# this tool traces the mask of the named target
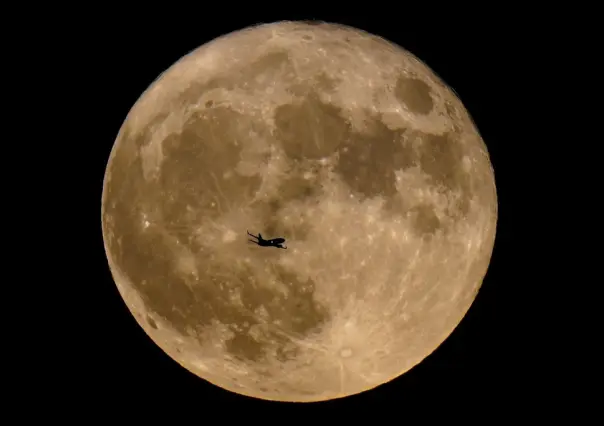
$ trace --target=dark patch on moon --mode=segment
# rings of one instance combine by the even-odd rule
[[[151,139],[155,130],[156,126],[160,125],[170,114],[166,112],[160,112],[155,115],[150,119],[148,124],[138,133],[129,133],[122,138],[123,143],[119,143],[118,147],[124,148],[132,144],[136,147],[137,151],[147,144]],[[120,157],[124,156],[124,154],[120,154]]]
[[[225,171],[232,171],[238,164],[242,148],[237,128],[249,119],[225,107],[218,107],[200,112],[190,117],[181,134],[170,135],[164,142],[163,149],[165,158],[163,163],[157,202],[161,207],[164,220],[173,225],[182,224],[184,218],[183,213],[188,205],[192,210],[205,212],[206,217],[216,217],[228,209],[245,204],[261,186],[260,176],[244,176],[234,173],[227,177],[223,176]],[[223,194],[228,194],[227,200]]]
[[[146,318],[147,322],[151,328],[156,329],[158,328],[156,322],[154,321],[152,317],[148,316]]]
[[[440,221],[434,211],[434,207],[427,205],[419,205],[410,209],[410,213],[412,216],[414,230],[420,234],[424,235],[429,234],[434,234],[439,229],[441,225]]]
[[[414,159],[411,147],[402,143],[402,132],[398,130],[391,130],[382,122],[375,118],[370,118],[367,123],[369,130],[363,133],[351,132],[350,136],[340,148],[339,153],[339,160],[335,170],[342,178],[345,183],[355,192],[367,198],[371,198],[382,195],[388,199],[394,196],[397,192],[395,184],[395,170],[407,168],[413,165]]]
[[[334,93],[339,84],[341,79],[329,76],[325,73],[319,73],[314,79],[313,86],[316,91],[325,94]]]
[[[435,184],[439,185],[447,191],[460,191],[461,197],[458,205],[459,215],[463,216],[468,213],[470,205],[470,200],[472,195],[471,176],[464,171],[462,167],[462,161],[465,154],[464,147],[458,139],[452,134],[436,135],[422,134],[422,144],[419,150],[419,163],[423,172],[430,176]]]
[[[320,195],[321,187],[319,180],[315,176],[305,179],[301,174],[294,174],[283,180],[279,186],[279,198],[285,204],[291,201],[306,201],[308,198]]]
[[[429,114],[434,105],[432,100],[430,87],[423,81],[419,79],[400,76],[397,80],[394,90],[395,97],[409,109],[413,113],[424,115]]]
[[[264,348],[265,344],[256,340],[250,335],[246,333],[235,331],[235,335],[224,343],[226,351],[238,359],[256,362],[259,361],[265,357]]]
[[[276,109],[274,117],[276,129],[275,136],[279,141],[287,156],[295,160],[308,159],[319,159],[333,154],[347,136],[349,127],[345,120],[341,117],[339,108],[321,101],[316,94],[311,93],[298,104],[289,104],[280,106]]]

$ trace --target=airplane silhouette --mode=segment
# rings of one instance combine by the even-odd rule
[[[282,243],[286,242],[284,238],[278,238],[266,240],[261,237],[263,236],[259,233],[257,237],[247,231],[248,235],[256,239],[257,240],[248,239],[248,241],[252,242],[260,246],[267,247],[274,247],[283,249],[287,249],[287,247],[283,247]]]

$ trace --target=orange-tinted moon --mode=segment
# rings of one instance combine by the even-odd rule
[[[407,51],[383,39],[349,27],[281,21],[228,34],[188,54],[159,77],[134,105],[117,136],[106,170],[102,204],[102,227],[108,261],[121,295],[143,329],[169,356],[198,376],[230,391],[265,399],[289,401],[318,401],[359,393],[397,377],[421,361],[446,339],[468,310],[486,272],[493,247],[497,217],[495,182],[486,147],[462,103],[434,72]],[[287,251],[248,243],[246,230],[267,238],[286,237]]]

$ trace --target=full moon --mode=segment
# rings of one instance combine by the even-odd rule
[[[120,294],[141,327],[162,350],[190,372],[226,390],[261,399],[306,402],[339,398],[365,391],[400,376],[427,357],[451,334],[471,305],[487,271],[494,244],[497,216],[497,199],[494,175],[487,149],[471,117],[457,96],[434,72],[408,51],[382,38],[354,28],[327,23],[279,22],[244,29],[218,38],[189,53],[164,72],[138,99],[123,123],[109,157],[103,184],[101,220],[107,260]],[[250,244],[246,231],[267,238],[285,238],[287,250]]]

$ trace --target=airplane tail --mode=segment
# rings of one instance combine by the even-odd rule
[[[262,239],[262,236],[260,232],[259,235],[259,239]]]

